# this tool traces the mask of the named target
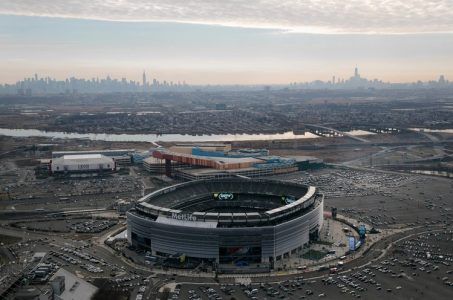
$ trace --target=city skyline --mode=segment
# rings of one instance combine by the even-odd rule
[[[7,1],[0,2],[0,70],[0,82],[12,84],[19,79],[35,73],[48,74],[60,79],[69,77],[88,78],[110,75],[117,78],[126,77],[140,82],[141,74],[136,70],[151,69],[155,78],[167,78],[175,82],[185,80],[193,84],[281,84],[311,81],[319,79],[326,80],[332,76],[343,77],[349,74],[351,66],[359,65],[370,77],[392,82],[432,81],[442,75],[453,79],[453,14],[449,8],[452,1],[439,1],[436,5],[417,0],[407,1],[348,1],[349,6],[340,1],[310,1],[311,5],[298,1],[256,1],[252,7],[245,1],[235,1],[234,5],[221,1],[154,1],[151,5],[147,1],[135,0],[115,2],[91,1],[89,5],[82,1],[72,0],[63,5],[49,1]]]
[[[59,81],[64,81],[71,78],[82,79],[89,81],[109,78],[119,80],[125,79],[128,81],[143,85],[144,87],[145,83],[151,83],[159,80],[151,75],[149,78],[151,72],[147,72],[144,68],[140,76],[133,76],[134,79],[119,75],[120,76],[112,76],[110,73],[100,74],[90,77],[80,77],[73,75],[71,75],[60,77],[49,74],[41,75],[41,79],[48,79]],[[351,78],[351,71],[347,74],[338,74],[336,73],[328,75],[324,78],[313,78],[312,80],[304,81],[291,81],[284,83],[279,84],[290,84],[295,82],[300,83],[306,83],[312,81],[323,81],[327,82],[331,81],[334,83],[343,80]],[[411,81],[404,81],[400,82],[396,81],[388,81],[384,79],[375,77],[368,75],[367,80],[378,80],[386,83],[395,84],[406,84],[418,82],[424,82],[437,81],[441,77],[448,81],[448,77],[443,74],[437,74],[437,77],[430,78],[427,80],[418,79]],[[23,78],[18,78],[12,82],[0,82],[0,85],[13,85],[18,83],[27,79],[33,79],[40,74],[34,72],[30,77],[30,74],[23,76]],[[186,84],[186,80],[179,80],[175,81],[169,78],[160,81],[177,84]],[[362,77],[359,73],[359,67],[357,66],[349,69],[354,71],[353,77]],[[264,82],[262,83],[256,83],[256,85],[260,85],[273,84],[278,85],[278,83]],[[242,85],[239,83],[232,83],[235,85]],[[196,84],[199,85],[209,85],[209,83],[205,84]],[[243,84],[246,85],[255,85],[253,84]],[[223,85],[220,82],[219,85]]]
[[[36,72],[33,76],[22,79],[13,84],[0,84],[0,94],[14,94],[31,96],[33,94],[47,94],[64,93],[69,94],[80,93],[140,92],[185,91],[191,91],[203,88],[223,88],[240,90],[246,88],[259,89],[272,87],[300,89],[345,89],[368,88],[386,89],[397,88],[453,88],[453,83],[442,74],[436,79],[425,81],[418,81],[406,83],[398,83],[386,82],[377,78],[369,79],[365,76],[361,76],[358,67],[355,67],[352,76],[338,77],[333,75],[330,80],[317,80],[302,82],[292,82],[284,84],[274,85],[259,84],[253,85],[192,85],[182,81],[174,82],[170,80],[161,80],[151,77],[148,79],[145,69],[143,71],[141,80],[131,80],[124,77],[118,78],[114,78],[109,75],[105,77],[81,78],[71,77],[60,80],[48,76],[40,77]]]

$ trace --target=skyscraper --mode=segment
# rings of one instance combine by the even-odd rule
[[[359,72],[358,74],[358,69],[359,68],[355,67],[354,77],[357,77],[355,78],[360,77]]]
[[[142,81],[143,88],[145,91],[147,84],[145,71],[143,71],[143,78],[142,76],[143,83]]]

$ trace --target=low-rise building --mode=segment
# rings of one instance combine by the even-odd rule
[[[51,173],[76,173],[99,172],[111,172],[116,170],[116,165],[114,160],[110,157],[105,156],[100,154],[83,154],[79,155],[66,155],[53,159],[51,165]]]
[[[88,300],[92,298],[96,292],[97,292],[98,288],[84,280],[78,277],[74,274],[62,268],[60,268],[52,277],[50,283],[54,292],[54,300],[71,300],[75,299],[80,300]]]

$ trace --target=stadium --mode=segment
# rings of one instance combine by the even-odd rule
[[[128,242],[134,247],[148,250],[154,257],[179,257],[197,259],[212,263],[215,266],[248,266],[255,265],[271,269],[276,261],[300,251],[309,241],[317,238],[323,223],[323,195],[317,192],[316,188],[295,183],[261,179],[228,178],[224,179],[200,180],[182,183],[158,190],[141,198],[134,208],[127,213]]]

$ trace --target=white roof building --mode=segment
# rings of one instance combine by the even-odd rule
[[[96,292],[97,292],[98,288],[84,280],[78,277],[74,274],[62,268],[61,268],[51,277],[51,285],[54,289],[54,299],[61,300],[90,300]],[[60,288],[55,289],[55,285],[54,282],[62,279],[64,277],[64,283],[58,285]]]
[[[110,157],[105,156],[101,154],[80,154],[78,155],[65,155],[61,157],[55,158],[52,160],[51,167],[51,172],[86,172],[104,170],[115,170],[115,161]]]

